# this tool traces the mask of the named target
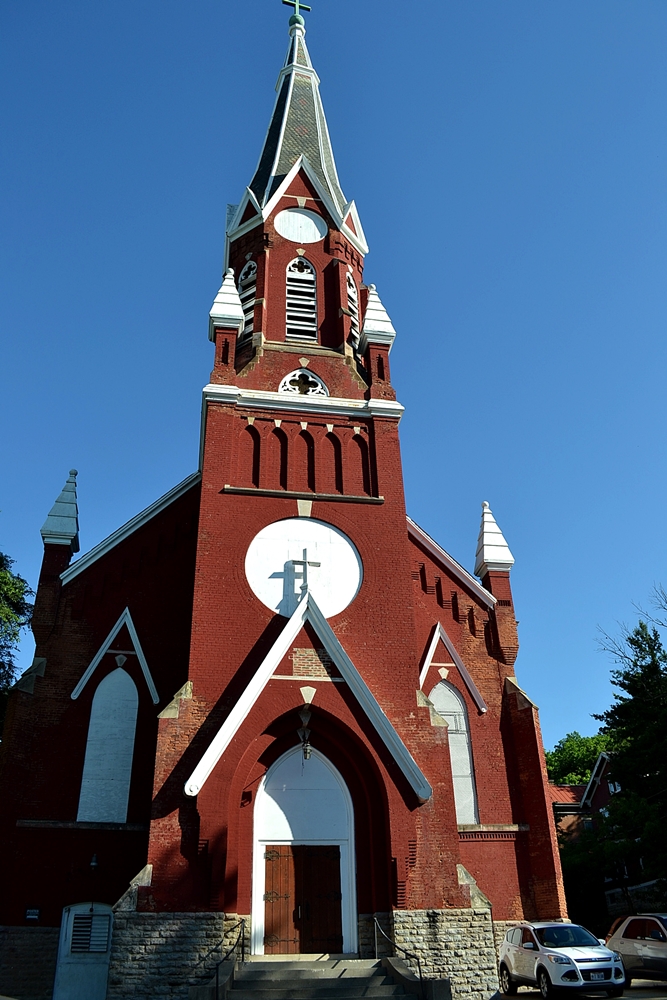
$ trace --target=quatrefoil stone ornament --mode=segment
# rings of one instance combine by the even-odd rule
[[[308,371],[304,367],[290,373],[284,377],[279,386],[278,392],[313,396],[311,395],[324,396],[329,396],[328,389],[319,377]]]

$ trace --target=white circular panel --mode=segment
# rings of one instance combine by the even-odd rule
[[[248,549],[245,562],[246,577],[255,595],[270,609],[288,618],[293,613],[302,595],[305,582],[325,617],[330,618],[343,611],[354,599],[360,587],[363,576],[362,562],[356,547],[344,533],[326,523],[304,517],[277,521],[265,527],[255,536]]]
[[[301,244],[307,244],[320,241],[326,236],[328,229],[327,223],[321,216],[311,211],[300,208],[290,208],[282,211],[275,217],[274,224],[278,233],[289,241]]]

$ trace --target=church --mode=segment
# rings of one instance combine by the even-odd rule
[[[496,980],[494,938],[520,919],[565,919],[566,910],[536,705],[516,682],[517,628],[510,579],[513,556],[488,504],[484,502],[473,576],[406,513],[399,440],[402,407],[392,386],[390,356],[396,332],[375,285],[364,282],[366,239],[358,209],[342,191],[302,15],[290,17],[288,50],[258,167],[239,203],[228,208],[224,276],[207,320],[214,365],[203,398],[199,469],[91,550],[79,556],[76,473],[73,469],[42,528],[44,553],[34,612],[35,660],[12,690],[0,759],[3,883],[0,922],[6,928],[59,928],[70,920],[65,952],[112,952],[108,996],[126,996],[114,975],[114,954],[138,960],[131,941],[156,940],[157,961],[168,962],[170,933],[227,933],[244,919],[246,949],[252,956],[371,955],[378,927],[421,958],[427,976],[450,976],[456,996],[490,997]]]

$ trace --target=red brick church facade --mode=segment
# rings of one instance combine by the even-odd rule
[[[74,473],[43,527],[44,555],[34,617],[36,660],[12,692],[1,753],[3,887],[0,923],[59,925],[63,906],[88,899],[114,904],[143,869],[135,908],[150,913],[206,911],[247,916],[254,952],[358,952],[368,915],[448,914],[491,905],[494,921],[564,917],[566,912],[536,708],[513,678],[518,642],[510,582],[511,555],[487,505],[483,511],[475,579],[406,515],[398,431],[401,412],[390,378],[390,349],[396,333],[373,285],[364,285],[365,238],[356,208],[341,192],[301,18],[290,20],[290,47],[259,166],[240,204],[228,213],[227,271],[209,318],[216,359],[204,396],[200,470],[91,551],[71,562],[79,541]]]

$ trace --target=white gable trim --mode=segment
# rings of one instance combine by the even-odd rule
[[[426,680],[439,641],[442,641],[458,670],[474,702],[481,713],[487,712],[488,708],[482,696],[442,624],[438,622],[434,628],[433,634],[420,675],[420,689],[422,688]]]
[[[326,650],[422,804],[432,796],[431,787],[395,729],[343,648],[340,642],[319,609],[312,595],[308,593],[301,601],[278,638],[201,759],[185,786],[185,793],[190,796],[197,795],[250,712],[277,667],[291,646],[305,622],[309,621],[323,643]]]
[[[110,646],[124,625],[127,627],[131,640],[147,684],[153,703],[158,705],[159,697],[128,608],[125,608],[123,612],[71,694],[72,700],[76,700],[81,693],[105,654],[109,651]]]
[[[498,600],[488,591],[451,556],[434,541],[429,535],[408,516],[407,520],[408,526],[408,535],[424,547],[431,555],[456,577],[464,586],[478,597],[490,608],[494,608]]]
[[[184,494],[202,478],[199,471],[188,477],[175,487],[118,529],[83,556],[61,574],[60,578],[64,586],[95,562],[169,506]]]

